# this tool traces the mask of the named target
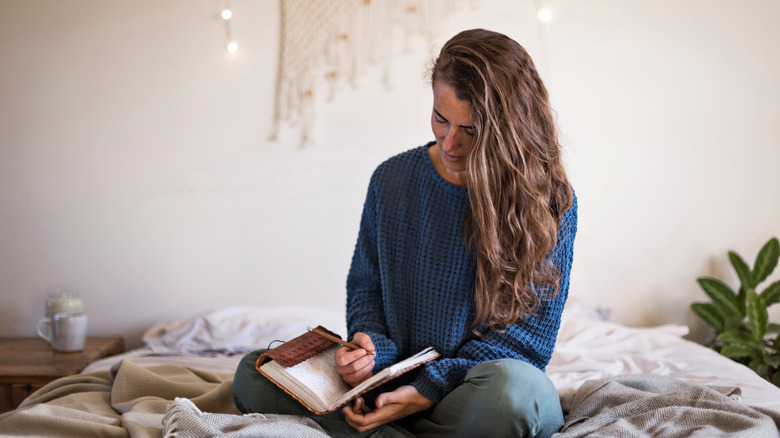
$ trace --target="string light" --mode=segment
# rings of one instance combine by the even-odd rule
[[[541,55],[539,60],[540,66],[545,72],[550,72],[549,57],[547,47],[546,28],[547,28],[546,24],[552,20],[553,16],[552,10],[545,6],[544,0],[533,0],[534,8],[538,20],[540,24],[536,26],[539,34],[539,38]]]
[[[234,39],[232,33],[232,28],[231,24],[233,15],[229,0],[226,1],[224,9],[221,12],[221,17],[225,24],[226,42],[227,40],[226,49],[229,53],[234,53],[238,51],[238,44]]]
[[[537,14],[538,19],[543,22],[547,23],[551,21],[553,15],[551,10],[547,8],[540,8]]]

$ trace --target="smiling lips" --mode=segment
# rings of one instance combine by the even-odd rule
[[[463,160],[463,157],[456,156],[448,154],[447,152],[442,149],[442,154],[445,159],[452,162],[455,162]]]

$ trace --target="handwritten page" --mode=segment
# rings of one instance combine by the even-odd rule
[[[351,388],[341,377],[337,372],[334,357],[336,351],[341,347],[337,345],[332,347],[320,354],[292,367],[286,368],[287,372],[317,395],[325,404],[329,404],[346,392],[348,392]]]

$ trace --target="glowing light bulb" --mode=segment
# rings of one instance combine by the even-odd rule
[[[551,21],[552,17],[552,12],[549,8],[543,8],[538,11],[537,16],[539,20],[546,23]]]
[[[225,20],[229,20],[232,18],[233,14],[231,10],[226,8],[227,9],[222,10],[221,15],[221,17]]]
[[[227,44],[226,48],[228,52],[233,53],[237,52],[238,48],[238,44],[236,42],[232,41]]]

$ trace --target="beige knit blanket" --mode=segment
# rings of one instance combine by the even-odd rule
[[[252,436],[302,436],[298,433],[305,430],[304,436],[314,436],[322,431],[315,423],[302,417],[277,415],[259,416],[243,416],[235,407],[232,397],[232,375],[211,373],[179,366],[167,365],[143,368],[125,359],[110,370],[70,376],[56,380],[34,393],[16,410],[0,415],[0,437],[33,436],[60,437],[134,437],[142,438],[163,436],[164,420],[169,410],[168,425],[178,416],[181,426],[189,427],[191,432],[202,432],[204,427],[218,428],[228,418],[234,425],[239,424]],[[170,410],[177,398],[188,400],[185,405],[189,410]],[[264,432],[255,434],[259,429]]]

